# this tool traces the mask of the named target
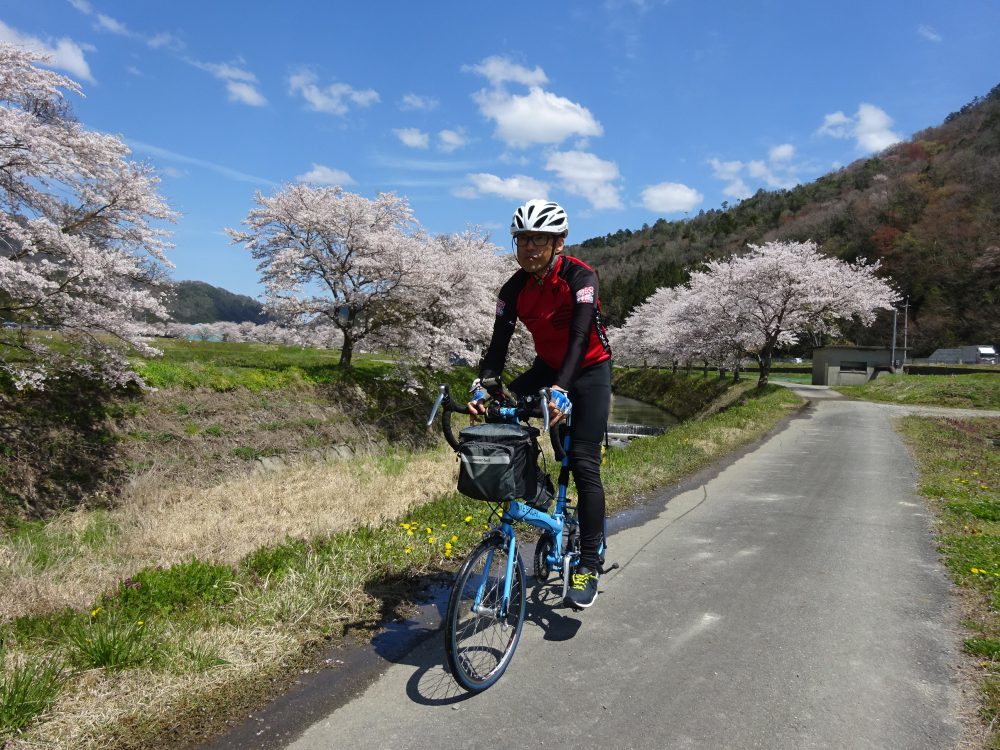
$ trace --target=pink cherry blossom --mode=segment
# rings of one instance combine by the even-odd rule
[[[144,340],[144,320],[167,317],[157,293],[170,264],[165,256],[167,231],[160,224],[176,217],[156,191],[158,180],[148,166],[129,161],[129,150],[118,137],[87,130],[73,119],[63,92],[80,93],[80,86],[70,79],[35,65],[45,58],[0,41],[0,316],[11,325],[0,330],[0,369],[8,374],[18,388],[41,388],[54,371],[67,369],[117,386],[137,379],[123,356],[129,347],[148,355],[156,353]],[[58,346],[35,331],[50,328],[58,331]]]

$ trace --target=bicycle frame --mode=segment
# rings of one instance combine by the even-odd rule
[[[565,517],[569,468],[570,434],[568,428],[563,441],[563,453],[555,508],[551,514],[516,500],[505,502],[497,530],[501,533],[507,548],[506,574],[500,612],[496,614],[501,618],[506,617],[509,603],[516,555],[517,539],[513,524],[516,520],[541,529],[552,535],[553,541],[552,549],[543,562],[550,571],[563,571],[565,587],[565,576],[567,565],[572,566],[572,560],[565,559],[561,552],[563,544],[563,535],[566,529]],[[487,581],[487,575],[493,557],[491,552],[484,570],[483,580],[480,582],[474,604],[474,610],[480,615],[479,606]],[[566,420],[569,428],[570,420]]]

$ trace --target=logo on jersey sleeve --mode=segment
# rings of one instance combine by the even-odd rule
[[[593,304],[595,295],[595,291],[593,285],[579,289],[576,293],[576,303],[582,303]]]
[[[496,303],[496,316],[502,316],[505,310],[506,302],[502,299],[498,299]]]

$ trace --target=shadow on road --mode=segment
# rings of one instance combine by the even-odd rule
[[[411,701],[422,705],[435,706],[456,704],[475,696],[466,692],[455,682],[448,669],[445,651],[443,621],[451,589],[444,585],[435,587],[432,601],[421,608],[420,616],[397,622],[391,622],[371,642],[373,651],[385,661],[412,666],[416,669],[407,681],[406,692]],[[582,623],[561,602],[561,581],[553,580],[541,585],[529,576],[525,621],[525,628],[536,626],[542,630],[544,639],[548,641],[564,641],[574,638]],[[421,644],[414,649],[414,643]]]

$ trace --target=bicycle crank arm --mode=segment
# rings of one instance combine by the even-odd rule
[[[619,564],[617,562],[612,564],[612,565],[608,567],[604,567],[603,565],[598,568],[598,572],[603,575],[604,574],[610,572],[619,568]]]

